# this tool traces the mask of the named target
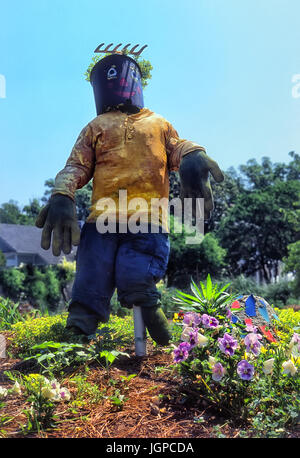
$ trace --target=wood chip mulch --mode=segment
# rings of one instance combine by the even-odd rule
[[[212,410],[205,401],[200,399],[193,405],[188,405],[185,398],[180,391],[180,380],[178,375],[172,371],[172,355],[154,348],[149,343],[146,357],[136,357],[133,349],[127,350],[131,358],[122,357],[116,361],[107,373],[105,369],[96,364],[90,365],[87,380],[90,384],[98,386],[99,390],[107,396],[113,394],[117,386],[125,395],[125,400],[121,408],[114,405],[108,397],[101,399],[97,404],[88,402],[81,406],[72,408],[71,401],[75,398],[76,389],[71,381],[72,374],[66,375],[64,384],[73,395],[70,402],[58,403],[55,412],[56,422],[54,427],[40,433],[34,432],[27,433],[22,427],[26,422],[26,417],[23,411],[30,406],[25,395],[18,396],[10,394],[5,399],[5,407],[0,410],[0,417],[7,417],[7,421],[0,422],[0,437],[17,438],[29,437],[64,438],[206,438],[217,437],[216,431],[229,438],[240,437],[241,426],[235,426]],[[20,367],[20,360],[4,359],[0,360],[0,386],[10,388],[13,384],[3,373]],[[122,391],[125,385],[121,382],[122,376],[127,377],[131,374],[137,374],[126,383],[127,390]],[[288,437],[300,437],[300,431],[293,430]],[[110,384],[111,379],[117,381],[115,385]],[[75,372],[79,373],[84,368],[78,368]]]

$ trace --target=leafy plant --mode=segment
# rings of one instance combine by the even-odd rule
[[[22,315],[19,311],[19,304],[14,302],[9,299],[5,299],[0,297],[0,330],[7,330],[11,329],[12,325],[17,322],[24,322],[25,320]]]
[[[200,282],[200,288],[193,280],[191,284],[191,289],[194,295],[187,294],[181,291],[177,291],[177,296],[175,300],[181,307],[182,310],[187,311],[192,311],[211,314],[221,312],[229,304],[233,302],[237,295],[227,293],[225,290],[229,287],[230,283],[227,284],[221,287],[217,284],[213,285],[209,273],[206,281],[206,285],[202,282]]]
[[[120,355],[129,357],[130,356],[126,353],[121,351],[115,350],[107,351],[109,350],[104,350],[99,353],[100,361],[103,360],[105,361],[105,367],[107,372],[117,357],[120,356]]]
[[[88,373],[87,370],[85,374],[76,375],[71,378],[69,384],[76,387],[76,393],[75,398],[72,402],[71,405],[75,407],[80,407],[84,406],[88,403],[95,404],[101,401],[104,397],[104,393],[100,391],[98,386],[87,381]]]
[[[76,343],[64,343],[49,341],[51,342],[46,342],[32,346],[30,350],[34,355],[24,358],[24,361],[35,360],[41,367],[43,373],[49,373],[51,374],[65,370],[68,366],[75,366],[94,359],[95,358],[93,349],[82,344]]]
[[[62,389],[56,380],[49,380],[41,375],[37,374],[31,374],[23,378],[24,387],[29,395],[28,401],[31,403],[30,409],[24,411],[27,417],[27,423],[25,426],[27,431],[33,430],[38,432],[46,428],[54,426],[54,420],[55,402],[58,402],[70,399],[70,392],[66,389]]]

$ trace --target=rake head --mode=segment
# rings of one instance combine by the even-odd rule
[[[128,49],[131,45],[131,43],[126,44],[120,51],[119,49],[122,45],[122,43],[120,43],[112,49],[110,49],[113,45],[113,43],[108,44],[105,48],[106,49],[101,49],[104,45],[104,43],[102,43],[95,49],[94,53],[100,53],[123,54],[126,52],[136,57],[140,56],[143,51],[148,45],[145,45],[141,47],[139,51],[136,51],[137,47],[138,49],[139,44],[138,44],[134,46],[128,52]]]

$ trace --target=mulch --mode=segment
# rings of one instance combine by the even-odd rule
[[[126,382],[129,389],[125,393],[126,400],[120,409],[108,399],[102,399],[96,404],[86,404],[72,411],[68,402],[59,403],[55,409],[56,423],[54,427],[39,433],[33,432],[25,433],[21,426],[26,423],[26,417],[23,410],[30,407],[25,396],[8,395],[5,401],[5,408],[0,410],[0,418],[4,415],[11,418],[8,422],[0,424],[0,430],[5,431],[4,437],[13,438],[35,438],[39,437],[50,438],[208,438],[217,437],[217,431],[227,438],[241,437],[240,432],[244,427],[240,424],[234,424],[212,409],[203,399],[199,399],[188,405],[186,397],[180,389],[180,378],[172,369],[172,355],[156,348],[149,343],[146,357],[136,357],[133,348],[125,350],[130,354],[130,358],[122,357],[115,361],[109,372],[97,364],[90,365],[88,373],[87,381],[98,386],[107,395],[112,394],[117,387],[109,383],[110,379],[120,380],[122,376],[137,375]],[[11,387],[11,381],[4,375],[4,371],[23,368],[21,360],[5,359],[0,359],[0,385],[7,388]],[[76,389],[70,382],[70,375],[66,375],[64,384],[74,395]],[[300,431],[294,430],[289,433],[289,437],[300,438]],[[84,368],[78,368],[78,372]]]

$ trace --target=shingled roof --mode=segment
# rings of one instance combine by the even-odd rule
[[[43,263],[48,264],[58,264],[65,256],[67,260],[72,261],[75,259],[76,249],[74,246],[72,252],[68,255],[61,254],[61,255],[57,257],[53,255],[51,249],[47,250],[42,249],[40,245],[42,230],[34,226],[21,225],[15,224],[0,224],[0,249],[5,253],[30,254],[38,255],[38,257],[42,259]]]

